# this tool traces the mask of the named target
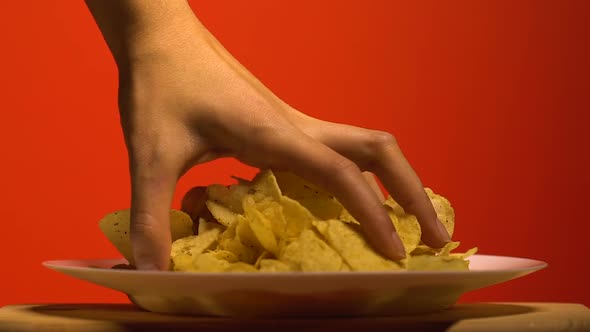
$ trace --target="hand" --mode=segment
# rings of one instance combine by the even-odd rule
[[[436,215],[419,179],[403,155],[393,136],[388,133],[318,120],[299,112],[279,99],[234,59],[194,17],[180,15],[171,21],[139,35],[132,48],[124,47],[120,54],[114,42],[110,44],[119,65],[120,80],[119,99],[121,122],[129,154],[132,189],[131,216],[131,236],[136,266],[140,269],[167,269],[170,249],[169,210],[178,178],[192,167],[222,157],[233,157],[255,167],[290,171],[331,192],[360,223],[368,241],[386,257],[397,260],[404,257],[404,249],[383,206],[382,201],[363,176],[362,171],[371,171],[378,175],[387,189],[407,211],[416,215],[423,229],[423,242],[434,247],[440,247],[450,239]]]

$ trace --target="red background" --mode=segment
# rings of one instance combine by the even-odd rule
[[[244,1],[218,0],[191,3],[204,23],[239,60],[288,103],[316,117],[394,132],[425,184],[450,198],[457,212],[457,238],[467,247],[478,245],[482,253],[529,257],[547,261],[550,268],[527,277],[469,294],[464,301],[566,301],[590,304],[588,250],[588,199],[589,175],[588,102],[590,2],[584,1],[457,1],[450,2],[338,1]],[[97,229],[97,221],[107,212],[128,206],[129,190],[126,156],[116,110],[116,67],[83,1],[4,1],[0,6],[0,115],[0,200],[2,273],[0,285],[0,304],[29,302],[82,302],[127,301],[122,295],[42,268],[40,262],[49,259],[114,257],[116,252]],[[228,159],[195,168],[179,183],[177,200],[192,185],[229,181],[228,174],[249,176],[254,171]]]

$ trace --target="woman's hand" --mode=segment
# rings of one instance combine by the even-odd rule
[[[419,179],[403,155],[393,136],[388,133],[318,120],[297,111],[279,99],[233,58],[201,24],[184,1],[156,5],[138,1],[88,1],[89,5],[118,63],[120,79],[119,102],[122,126],[129,154],[132,189],[131,216],[131,236],[136,266],[140,269],[167,269],[171,242],[168,216],[176,184],[180,176],[192,167],[218,158],[231,156],[251,166],[290,171],[331,192],[360,223],[368,241],[386,257],[397,260],[405,257],[404,249],[382,204],[382,199],[365,179],[361,171],[370,171],[378,175],[389,192],[409,212],[417,216],[423,231],[423,242],[434,247],[440,247],[450,240],[444,226],[440,223]],[[113,28],[108,17],[118,12],[122,31]]]

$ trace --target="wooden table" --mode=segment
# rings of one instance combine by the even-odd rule
[[[12,305],[0,308],[0,331],[25,332],[116,331],[252,331],[259,332],[270,331],[274,332],[285,331],[353,331],[357,332],[380,331],[496,331],[504,332],[517,331],[590,331],[590,309],[580,304],[552,303],[479,303],[460,305],[440,313],[414,316],[374,318],[288,319],[234,319],[222,318],[177,316],[158,314],[141,311],[132,305],[120,304],[59,304],[37,305]]]

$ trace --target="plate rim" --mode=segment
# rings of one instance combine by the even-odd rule
[[[547,268],[549,264],[547,262],[535,259],[512,256],[476,254],[471,257],[499,258],[503,258],[525,260],[533,264],[532,266],[506,269],[451,271],[446,270],[422,271],[395,270],[389,271],[345,271],[323,272],[302,272],[298,271],[278,272],[191,272],[165,271],[141,270],[112,269],[86,266],[66,266],[58,264],[61,262],[82,261],[91,262],[117,261],[123,263],[128,261],[124,258],[97,258],[44,260],[41,264],[42,266],[58,272],[63,269],[102,273],[124,274],[148,276],[166,276],[232,278],[267,278],[272,277],[293,278],[332,277],[330,278],[357,276],[379,276],[377,277],[400,275],[425,276],[440,275],[451,276],[455,275],[459,276],[504,273],[508,272],[512,273],[535,272]]]

